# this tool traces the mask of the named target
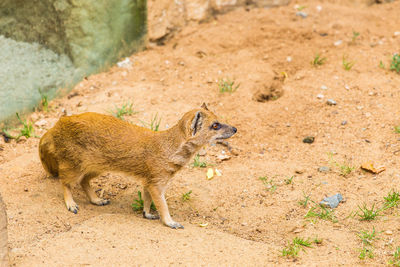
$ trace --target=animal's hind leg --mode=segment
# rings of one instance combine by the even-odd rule
[[[79,208],[78,206],[73,199],[72,193],[71,191],[71,187],[69,183],[64,183],[66,182],[61,181],[63,189],[64,199],[67,209],[72,212],[76,214],[78,212]]]
[[[103,206],[109,204],[110,202],[109,200],[105,199],[99,198],[94,190],[90,185],[90,180],[98,175],[96,174],[98,173],[86,173],[80,183],[82,187],[89,199],[91,203],[99,206]]]

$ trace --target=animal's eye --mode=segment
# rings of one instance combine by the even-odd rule
[[[221,128],[221,124],[219,123],[213,123],[212,126],[213,129],[216,130],[220,129]]]

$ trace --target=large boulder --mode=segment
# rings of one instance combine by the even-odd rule
[[[88,73],[98,70],[108,63],[113,62],[123,55],[129,55],[142,43],[146,30],[146,0],[87,0],[83,1],[75,0],[2,0],[0,4],[0,33],[6,37],[29,43],[36,42],[43,45],[59,54],[67,54],[75,65]]]
[[[55,97],[57,89],[64,88],[69,89],[85,76],[103,70],[122,57],[130,55],[135,51],[142,48],[145,44],[147,29],[147,13],[146,0],[0,0],[0,75],[1,79],[0,88],[0,122],[8,118],[15,118],[15,112],[28,111],[39,103],[41,97],[39,90],[49,98]]]

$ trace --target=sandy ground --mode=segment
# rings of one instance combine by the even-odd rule
[[[105,189],[104,196],[112,200],[110,205],[103,207],[92,206],[77,186],[73,192],[80,209],[77,215],[67,212],[58,180],[46,177],[39,160],[37,150],[39,138],[1,144],[0,156],[0,190],[7,208],[9,224],[10,263],[15,266],[146,265],[231,265],[263,266],[278,265],[329,266],[340,265],[387,265],[400,243],[400,228],[399,209],[395,207],[381,212],[373,221],[363,221],[355,214],[362,206],[381,208],[390,190],[399,191],[400,134],[394,133],[394,126],[400,125],[400,75],[388,69],[392,55],[400,50],[400,16],[400,2],[368,6],[328,1],[303,1],[308,18],[296,16],[295,1],[291,5],[274,9],[240,9],[218,17],[213,21],[197,25],[190,25],[164,46],[154,46],[129,58],[132,64],[129,68],[114,67],[107,72],[89,77],[78,85],[68,96],[50,102],[50,112],[35,112],[29,119],[43,126],[35,126],[36,134],[41,135],[56,122],[63,113],[73,114],[89,111],[107,113],[130,100],[138,114],[124,117],[133,123],[148,122],[155,113],[162,117],[160,128],[165,129],[175,123],[183,113],[206,102],[221,119],[237,127],[239,132],[229,141],[239,155],[230,155],[224,146],[210,146],[202,159],[222,171],[222,176],[207,181],[205,168],[187,167],[176,175],[167,194],[172,217],[185,226],[185,230],[172,230],[155,221],[147,221],[130,207],[141,187],[135,179],[115,174],[107,174],[93,181],[93,187]],[[346,200],[334,210],[335,221],[304,217],[310,209],[323,198],[340,192]],[[322,243],[300,250],[297,257],[282,257],[282,251],[295,237],[321,239]],[[377,233],[372,245],[363,246],[373,252],[373,258],[358,258],[363,245],[358,233],[374,229]],[[217,80],[229,78],[241,86],[232,94],[219,92]],[[263,103],[254,100],[254,93],[271,89],[271,83],[276,90],[284,90],[281,97],[275,92],[270,100]],[[386,170],[377,175],[360,170],[360,165],[366,161],[385,166]],[[326,58],[324,65],[314,66],[310,63],[317,53]],[[354,170],[346,176],[341,175],[340,166],[354,166]],[[219,164],[215,159],[224,151],[232,157]],[[348,71],[342,67],[343,56],[355,65]],[[302,143],[306,135],[316,137],[313,144]],[[311,198],[306,207],[299,204],[306,194]],[[191,190],[190,201],[182,201],[182,195]],[[320,166],[331,167],[329,172],[318,172]],[[327,99],[334,99],[338,105],[327,105]],[[359,36],[352,42],[353,32],[360,32]],[[378,67],[381,60],[386,69]]]

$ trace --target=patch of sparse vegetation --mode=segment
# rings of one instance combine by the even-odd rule
[[[155,114],[155,115],[151,117],[150,123],[148,123],[141,121],[141,122],[144,126],[149,128],[153,131],[159,131],[159,127],[161,122],[162,117],[158,117],[158,113]]]
[[[299,201],[298,203],[305,208],[307,207],[308,203],[310,200],[310,195],[306,195],[303,191],[303,195],[304,199]]]
[[[368,208],[366,204],[364,203],[362,207],[358,205],[359,211],[356,212],[356,214],[362,222],[363,221],[371,221],[375,219],[376,217],[380,216],[380,212],[384,209],[381,209],[375,208],[375,203],[372,204],[371,208]]]
[[[400,247],[397,247],[393,255],[393,259],[389,260],[389,264],[394,265],[392,266],[400,267]]]
[[[191,197],[192,190],[191,190],[187,192],[182,194],[182,200],[183,202],[188,201],[192,198]]]
[[[273,194],[276,191],[277,187],[278,186],[274,183],[273,179],[268,180],[268,177],[264,176],[265,177],[259,177],[259,181],[260,179],[266,187],[268,191],[272,192]]]
[[[320,205],[311,200],[314,204],[314,206],[310,208],[304,217],[307,218],[314,218],[316,217],[321,219],[330,221],[334,223],[338,222],[338,221],[334,213],[333,209],[327,208]]]
[[[394,132],[400,134],[400,125],[396,126],[394,128]]]
[[[321,245],[323,243],[323,239],[321,238],[315,237],[313,241],[313,243],[318,244],[316,245]]]
[[[301,11],[306,8],[308,7],[305,5],[299,5],[298,7],[297,5],[297,9],[296,7],[297,11]]]
[[[391,193],[390,191],[386,197],[384,197],[385,202],[384,204],[384,208],[387,209],[394,207],[398,207],[400,203],[400,196],[399,192],[392,190]]]
[[[325,57],[321,57],[321,56],[318,52],[314,57],[314,58],[311,62],[312,65],[314,66],[318,66],[322,65],[326,62],[327,58]]]
[[[235,81],[233,79],[232,81],[228,78],[226,79],[220,79],[218,83],[218,85],[220,93],[224,93],[226,92],[231,93],[235,92],[239,88],[240,84],[235,85]]]
[[[352,173],[355,169],[355,166],[352,166],[352,164],[350,162],[346,161],[340,163],[333,159],[333,155],[332,153],[328,153],[329,159],[330,157],[329,162],[330,164],[336,166],[339,170],[340,175],[344,176],[345,177]]]
[[[208,165],[206,161],[201,161],[200,158],[199,154],[196,154],[194,158],[194,161],[192,165],[194,167],[206,168]]]
[[[382,63],[382,59],[379,64],[379,66],[381,69],[385,69],[386,68],[383,62]]]
[[[123,103],[121,107],[115,106],[115,111],[112,111],[112,115],[115,116],[115,117],[123,120],[123,117],[126,116],[132,115],[138,113],[133,110],[133,103],[129,102]]]
[[[352,41],[350,42],[354,44],[356,41],[356,40],[360,35],[360,33],[353,30]]]
[[[10,139],[14,139],[18,140],[19,138],[23,136],[27,138],[33,137],[37,137],[34,132],[34,128],[32,122],[29,122],[21,119],[19,114],[17,112],[16,114],[17,118],[20,123],[22,124],[22,128],[17,129],[19,132],[17,136],[14,136],[12,135],[5,129],[2,130],[5,136]]]
[[[361,240],[363,244],[363,245],[367,246],[371,246],[373,241],[380,238],[377,238],[377,233],[374,227],[373,228],[371,232],[365,231],[359,231],[361,232],[357,235]]]
[[[49,111],[48,106],[48,96],[42,92],[43,91],[39,88],[38,90],[41,96],[41,109],[46,112],[48,112]]]
[[[370,247],[362,247],[364,248],[360,249],[360,253],[358,257],[362,260],[363,260],[367,257],[371,259],[374,258],[373,249]]]
[[[350,61],[349,61],[347,56],[343,56],[342,60],[342,64],[343,68],[347,71],[351,70],[355,63],[356,62]]]
[[[305,250],[304,248],[307,247],[312,248],[311,242],[309,239],[305,239],[297,237],[295,237],[291,243],[282,250],[282,256],[287,257],[297,257],[300,250],[306,251]]]
[[[144,206],[144,200],[143,202],[141,191],[138,191],[138,198],[136,199],[134,199],[134,201],[131,205],[134,211],[142,211]],[[156,208],[153,202],[152,201],[150,208],[152,210],[156,211]]]
[[[285,184],[287,185],[292,184],[294,177],[295,176],[291,176],[291,177],[284,180]]]
[[[397,72],[398,73],[400,73],[400,55],[398,54],[394,54],[392,58],[392,60],[390,66],[390,70],[393,70]]]

